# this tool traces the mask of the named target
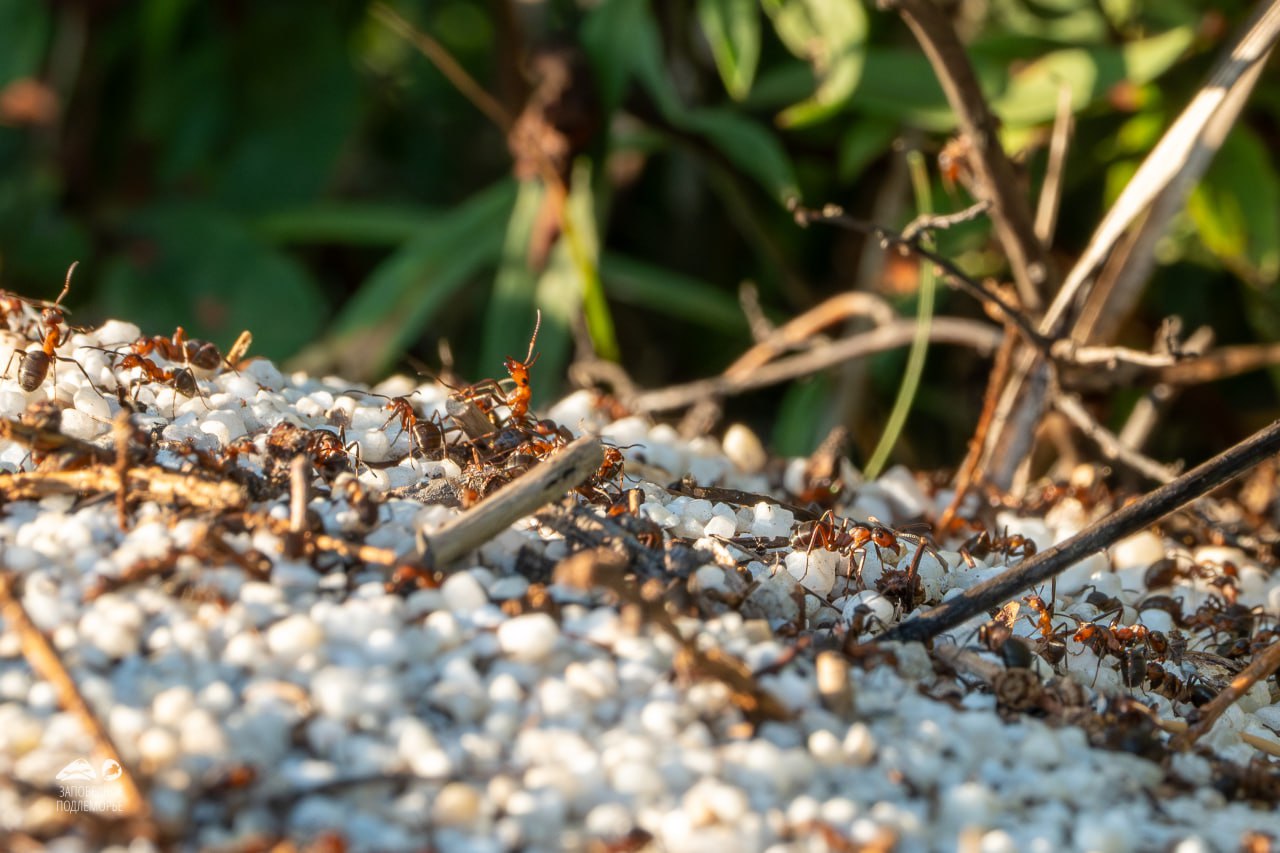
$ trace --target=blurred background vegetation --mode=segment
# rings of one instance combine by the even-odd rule
[[[524,356],[536,307],[543,311],[534,405],[568,389],[568,363],[591,353],[618,360],[642,388],[718,373],[752,342],[742,286],[777,323],[844,289],[880,292],[905,316],[913,315],[919,270],[909,262],[885,259],[860,236],[794,224],[784,202],[841,203],[853,214],[897,228],[914,215],[904,152],[919,149],[934,163],[954,124],[931,68],[898,18],[855,0],[407,0],[325,3],[168,0],[0,0],[0,287],[29,296],[54,297],[71,260],[81,260],[68,300],[78,324],[125,317],[155,335],[179,325],[226,348],[242,328],[254,331],[254,352],[352,379],[374,380],[415,360],[438,369],[443,339],[465,380],[500,375],[503,355]],[[1059,87],[1070,86],[1076,123],[1054,251],[1066,268],[1133,170],[1200,84],[1215,53],[1248,11],[1247,3],[1200,0],[957,0],[950,7],[1034,198],[1041,183]],[[1120,339],[1145,348],[1166,314],[1215,326],[1220,344],[1280,338],[1280,192],[1276,180],[1280,93],[1272,62],[1239,125],[1160,250],[1161,268]],[[856,462],[870,452],[899,385],[906,352],[890,352],[848,369],[730,401],[729,417],[753,424],[782,452],[808,452],[837,420],[851,425]],[[969,352],[934,347],[897,459],[925,467],[956,465],[973,428],[989,363]],[[1150,448],[1155,456],[1202,456],[1276,413],[1277,391],[1264,373],[1188,391]],[[939,249],[976,276],[1003,275],[985,219],[939,235]],[[962,187],[945,182],[934,164],[934,206],[945,213],[970,203]],[[937,313],[982,316],[969,298],[942,291]],[[552,192],[527,153],[542,142],[554,149]],[[492,100],[463,92],[439,57],[454,60]],[[556,182],[568,187],[568,229],[555,239]],[[1105,421],[1122,421],[1128,400],[1094,401]]]

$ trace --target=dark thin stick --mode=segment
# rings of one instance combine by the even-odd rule
[[[988,211],[990,204],[985,201],[979,201],[960,211],[948,214],[921,214],[906,225],[901,233],[902,238],[909,242],[915,242],[923,233],[938,230],[945,230],[960,224],[974,220]]]
[[[1270,426],[1140,499],[1115,511],[1064,542],[1025,560],[1016,567],[983,583],[911,620],[898,624],[879,639],[901,641],[925,641],[952,627],[1003,603],[1024,591],[1053,578],[1080,560],[1146,527],[1224,483],[1239,476],[1280,450],[1280,420]]]
[[[993,307],[1016,328],[1033,348],[1047,354],[1050,342],[1037,331],[1032,321],[1006,299],[972,279],[949,259],[920,245],[918,235],[913,239],[907,239],[903,234],[876,224],[849,216],[838,205],[826,205],[818,210],[792,205],[792,212],[797,223],[804,226],[814,223],[833,225],[874,237],[884,246],[895,246],[934,264],[948,284]]]

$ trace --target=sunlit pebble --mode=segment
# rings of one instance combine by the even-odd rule
[[[812,551],[793,551],[788,553],[785,559],[786,571],[799,583],[819,596],[824,596],[831,592],[835,582],[836,573],[842,562],[842,555],[823,549],[816,549]]]
[[[755,473],[763,469],[767,461],[767,454],[760,440],[750,428],[740,423],[735,423],[728,426],[723,439],[723,452],[741,473]]]
[[[85,441],[91,441],[100,434],[110,429],[109,425],[76,408],[67,408],[62,411],[60,430],[65,435]]]
[[[560,629],[550,615],[543,613],[532,613],[518,616],[503,623],[498,629],[498,640],[503,652],[516,660],[535,662],[544,659],[554,648],[560,636]]]

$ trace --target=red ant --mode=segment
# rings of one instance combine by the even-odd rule
[[[462,388],[451,388],[460,399],[473,404],[496,425],[501,425],[491,414],[497,405],[507,405],[511,411],[508,421],[521,422],[527,421],[531,394],[529,372],[538,357],[533,351],[540,326],[541,314],[539,309],[525,361],[519,361],[511,356],[506,357],[503,364],[515,386],[510,392],[504,391],[497,380],[487,379]]]
[[[207,371],[216,370],[222,363],[222,355],[214,344],[196,339],[188,339],[182,326],[178,326],[171,338],[157,336],[141,338],[131,345],[134,353],[139,356],[147,356],[157,350],[161,356],[171,362],[182,363]]]
[[[14,358],[20,358],[20,363],[17,378],[19,386],[28,393],[33,392],[41,386],[56,361],[63,361],[75,364],[89,382],[90,387],[101,396],[91,378],[78,361],[57,354],[55,349],[65,343],[70,334],[70,328],[64,328],[65,318],[59,306],[69,289],[72,275],[79,261],[72,263],[67,272],[64,287],[52,305],[48,305],[41,311],[42,339],[40,348],[27,351],[14,350],[4,373],[6,379]]]
[[[388,400],[383,409],[391,413],[378,429],[386,429],[391,423],[399,421],[399,430],[391,440],[393,444],[404,432],[410,435],[410,456],[418,448],[426,458],[442,458],[445,444],[445,436],[449,429],[438,412],[426,419],[420,418],[409,399],[410,395],[393,397],[373,392],[353,389],[345,393],[354,393]]]
[[[523,420],[527,417],[531,396],[529,372],[539,356],[533,352],[540,326],[541,314],[539,309],[536,316],[535,325],[525,360],[521,362],[508,355],[504,361],[504,366],[515,386],[507,399],[513,420]]]

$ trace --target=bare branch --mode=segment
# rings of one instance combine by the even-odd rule
[[[880,8],[898,12],[918,40],[929,59],[973,153],[970,162],[975,176],[977,196],[991,203],[991,214],[996,234],[1008,258],[1023,306],[1035,311],[1043,303],[1042,292],[1053,278],[1049,261],[1034,230],[1032,215],[1025,195],[1019,186],[1015,171],[999,141],[999,121],[991,111],[963,47],[949,19],[933,0],[880,0]]]
[[[1172,481],[1177,475],[1177,470],[1156,461],[1123,443],[1116,435],[1096,421],[1084,408],[1076,396],[1058,393],[1053,396],[1053,406],[1102,451],[1106,458],[1120,462],[1150,479],[1163,484]]]
[[[709,396],[727,396],[787,381],[831,367],[844,361],[907,345],[915,335],[915,320],[899,320],[786,359],[777,360],[740,377],[719,376],[641,394],[626,403],[636,413],[650,413],[683,408]],[[982,352],[993,352],[1004,336],[1002,330],[982,322],[956,318],[934,318],[930,332],[930,341],[971,347]]]
[[[744,375],[768,362],[778,354],[809,340],[819,331],[836,323],[854,316],[868,316],[877,325],[883,325],[897,319],[893,309],[884,299],[873,294],[861,292],[844,292],[832,297],[770,332],[767,337],[748,350],[722,372],[725,377],[735,377]]]
[[[1074,125],[1074,117],[1072,111],[1072,93],[1069,85],[1063,84],[1060,88],[1046,172],[1039,197],[1034,225],[1036,236],[1046,249],[1052,245],[1061,201],[1066,157]]]
[[[1212,700],[1196,712],[1198,719],[1185,731],[1175,736],[1171,741],[1171,747],[1178,750],[1187,750],[1201,737],[1209,732],[1219,717],[1257,683],[1268,678],[1280,668],[1280,641],[1276,641],[1255,656],[1249,665],[1243,670]]]
[[[1133,534],[1251,469],[1280,450],[1280,420],[1215,457],[1133,502],[1121,507],[1066,541],[1026,559],[1017,566],[992,579],[978,584],[961,594],[922,614],[897,625],[882,635],[881,640],[925,641],[1011,599],[1020,593],[1056,576],[1088,555],[1104,549],[1122,538]]]

